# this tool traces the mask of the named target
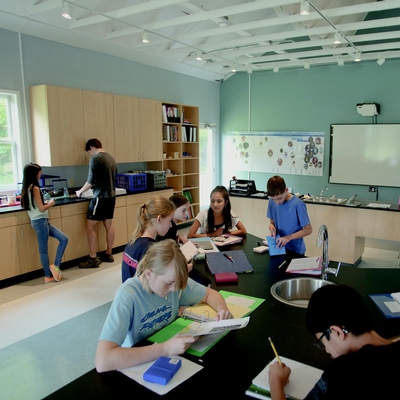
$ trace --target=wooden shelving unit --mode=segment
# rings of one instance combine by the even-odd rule
[[[199,200],[200,196],[199,141],[199,107],[163,102],[162,105],[163,113],[162,132],[163,158],[161,163],[149,163],[148,166],[152,169],[170,170],[171,172],[166,174],[167,180],[167,186],[172,187],[174,193],[186,194],[184,192],[189,191],[193,200],[191,204],[192,220],[200,210]]]

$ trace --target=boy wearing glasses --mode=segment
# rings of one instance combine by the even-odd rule
[[[315,345],[320,349],[325,350],[333,359],[331,365],[325,370],[320,379],[306,397],[307,400],[338,399],[381,399],[398,398],[400,392],[398,382],[400,375],[400,341],[396,342],[382,338],[374,329],[372,317],[361,296],[353,289],[344,285],[327,285],[314,292],[310,300],[306,315],[306,324],[308,331],[316,337]],[[275,363],[270,368],[269,377],[272,400],[285,399],[284,386],[288,381],[290,373],[290,368],[283,364]]]

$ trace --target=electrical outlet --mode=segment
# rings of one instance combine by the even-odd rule
[[[377,187],[375,186],[369,186],[369,192],[377,192]]]

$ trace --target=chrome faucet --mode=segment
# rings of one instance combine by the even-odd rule
[[[328,246],[328,230],[326,225],[321,225],[319,229],[316,243],[317,247],[321,247],[323,243],[323,256],[321,268],[321,277],[323,280],[327,280],[328,274],[334,274],[336,277],[339,272],[341,262],[336,269],[329,267]]]
[[[328,186],[326,186],[321,190],[320,197],[320,201],[322,201],[322,199],[324,191],[325,191],[329,190]]]

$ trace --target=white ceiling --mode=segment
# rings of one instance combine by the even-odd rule
[[[315,65],[338,64],[352,62],[356,51],[361,53],[362,61],[395,58],[400,58],[400,0],[310,0],[310,15],[304,16],[299,13],[301,0],[68,0],[0,0],[0,27],[5,29],[107,54],[212,81],[223,81],[232,75],[231,69],[234,63],[237,70],[246,72],[290,68],[311,68]],[[72,6],[72,19],[68,20],[61,16],[62,4]],[[345,37],[341,45],[333,44],[333,37],[337,30]],[[150,44],[141,42],[143,30],[148,33]],[[203,56],[201,61],[196,60],[197,50]]]

